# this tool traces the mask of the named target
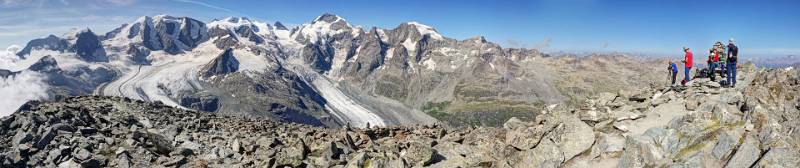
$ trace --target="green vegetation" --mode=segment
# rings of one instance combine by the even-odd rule
[[[423,112],[424,112],[433,117],[442,121],[446,121],[444,120],[450,118],[451,115],[445,112],[444,111],[445,108],[450,105],[450,101],[446,101],[444,102],[434,103],[430,102],[426,103],[423,107]]]
[[[520,101],[500,100],[488,100],[490,101],[475,102],[471,102],[464,104],[455,105],[451,102],[440,102],[436,103],[430,102],[426,103],[422,108],[424,112],[441,121],[443,121],[453,126],[466,126],[470,125],[483,126],[500,126],[511,117],[517,117],[524,120],[531,119],[537,115],[540,110],[544,107],[544,102],[529,103]]]
[[[475,99],[485,97],[490,97],[498,95],[491,88],[491,86],[485,85],[458,85],[455,91],[460,97],[463,97],[469,99]]]

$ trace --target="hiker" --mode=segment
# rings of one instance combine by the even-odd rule
[[[669,86],[675,86],[676,79],[678,71],[678,68],[676,63],[671,60],[669,61],[668,70],[670,71],[671,79],[671,85]]]
[[[684,63],[685,67],[685,78],[682,82],[682,86],[683,84],[684,86],[691,80],[689,74],[690,76],[690,71],[692,68],[693,63],[692,58],[693,60],[693,54],[689,48],[687,47],[683,47],[683,49],[685,53],[685,57],[683,61],[682,62]]]
[[[714,60],[718,60],[718,56],[715,51],[713,47],[712,49],[709,50],[709,54],[707,62],[708,64],[708,69],[707,76],[712,80],[710,81],[715,81],[715,77],[716,61]]]
[[[719,67],[720,71],[720,75],[724,80],[727,75],[726,64],[726,46],[722,44],[723,43],[718,41],[716,44],[717,45],[715,49],[719,58],[718,62],[717,63],[717,67]]]
[[[727,82],[730,88],[731,87],[735,87],[736,81],[736,72],[738,57],[738,47],[734,44],[734,40],[735,39],[731,38],[727,47],[728,48],[727,59]]]

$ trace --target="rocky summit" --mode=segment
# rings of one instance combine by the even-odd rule
[[[470,127],[457,129],[437,124],[420,126],[369,126],[358,128],[347,126],[334,129],[282,122],[267,118],[232,116],[176,108],[157,102],[153,103],[126,98],[98,96],[81,96],[46,102],[30,101],[12,115],[0,119],[0,167],[449,167],[741,167],[800,167],[800,123],[796,119],[800,113],[800,71],[787,69],[759,69],[751,64],[740,67],[739,83],[733,88],[727,88],[705,78],[697,78],[686,87],[652,87],[630,92],[602,93],[590,97],[578,108],[550,106],[529,122],[512,117],[500,127]]]

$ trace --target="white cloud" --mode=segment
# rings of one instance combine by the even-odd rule
[[[0,77],[0,96],[0,109],[0,117],[10,115],[20,106],[26,102],[32,100],[44,99],[48,97],[47,90],[49,86],[45,81],[45,76],[37,72],[29,71],[25,70],[31,60],[21,60],[14,54],[22,48],[18,45],[11,45],[4,51],[0,51],[0,69],[7,69],[13,71],[17,71],[22,70],[21,73],[7,78]]]
[[[204,2],[193,0],[172,0],[178,2],[193,4],[209,8],[214,9],[221,11],[238,16],[242,16],[254,19],[258,19],[261,20],[260,18],[254,17],[243,13],[237,12],[233,10],[223,7],[211,4]]]
[[[47,91],[48,85],[44,82],[45,77],[43,75],[36,72],[28,71],[22,71],[21,73],[14,76],[10,76],[7,78],[0,77],[0,96],[0,107],[0,116],[7,116],[11,114],[27,101],[43,99],[47,98]]]
[[[173,0],[179,2],[194,4],[206,7],[223,11],[234,14],[240,14],[232,10],[222,7],[218,6],[203,2],[192,0]]]
[[[2,5],[2,7],[17,7],[24,6],[33,5],[35,1],[31,0],[0,0],[0,5]]]
[[[22,48],[18,45],[11,45],[4,51],[0,51],[0,69],[17,69],[17,64],[15,64],[19,61],[19,57],[18,57],[14,54],[19,51]]]

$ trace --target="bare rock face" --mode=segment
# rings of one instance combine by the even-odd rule
[[[24,48],[17,53],[15,54],[21,58],[23,58],[33,50],[36,49],[42,49],[58,51],[66,51],[69,47],[69,43],[65,40],[54,35],[50,35],[44,38],[31,40]]]
[[[182,106],[207,112],[216,112],[219,108],[220,104],[218,98],[212,95],[204,94],[199,94],[196,96],[184,96],[180,101],[181,106]]]
[[[108,58],[100,40],[98,36],[93,33],[92,31],[87,29],[78,33],[76,36],[76,40],[74,45],[69,49],[76,53],[79,57],[85,61],[90,62],[108,62]]]
[[[47,56],[43,57],[38,61],[30,66],[28,69],[33,71],[46,73],[49,72],[54,72],[61,71],[56,60],[51,56]]]
[[[143,46],[129,45],[128,47],[127,54],[131,54],[130,55],[129,59],[133,61],[135,63],[141,65],[150,65],[151,61],[147,58],[150,54],[150,50]]]
[[[201,77],[207,78],[218,75],[223,75],[235,72],[239,69],[239,61],[234,57],[233,53],[233,49],[229,48],[203,67],[201,71],[202,72]]]

